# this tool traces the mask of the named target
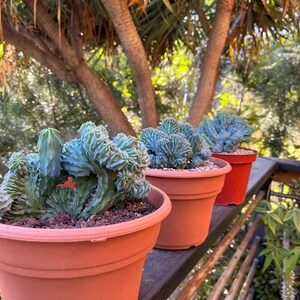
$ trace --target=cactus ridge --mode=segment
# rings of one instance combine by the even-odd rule
[[[0,189],[0,218],[5,220],[10,219],[17,219],[23,217],[24,215],[39,216],[44,212],[43,205],[43,199],[39,195],[38,185],[37,184],[39,180],[35,174],[39,171],[37,170],[33,171],[32,169],[31,160],[28,161],[28,156],[18,152],[12,154],[9,162],[10,170],[6,175]],[[19,163],[22,157],[22,168]],[[31,177],[31,171],[35,176]],[[30,160],[31,156],[29,156]]]
[[[80,140],[84,151],[88,157],[90,161],[98,167],[105,167],[116,171],[123,169],[128,162],[127,156],[123,154],[121,149],[110,139],[107,131],[103,125],[97,126],[93,122],[89,122],[82,125],[80,129]]]
[[[59,133],[56,129],[48,128],[41,131],[37,144],[38,148],[39,162],[39,175],[40,179],[39,184],[39,188],[42,195],[47,195],[56,181],[56,178],[60,175],[61,171],[61,159],[62,141]]]
[[[168,135],[162,131],[158,130],[160,129],[148,128],[146,128],[141,131],[141,140],[146,147],[148,152],[149,153],[154,154],[159,152],[159,150],[158,141],[163,140],[168,138]]]
[[[15,180],[11,178],[15,175],[10,171],[9,171],[5,176],[1,186],[0,189],[0,221],[3,217],[5,220],[5,214],[10,210],[13,203],[16,200],[21,196],[22,196],[22,192],[20,192],[18,184],[18,180],[15,184],[11,181]]]
[[[85,152],[82,145],[81,141],[78,139],[73,139],[71,142],[65,143],[62,149],[62,164],[64,169],[67,170],[70,175],[76,177],[83,177],[88,176],[91,172],[95,172],[98,167],[97,165],[90,162],[89,158]]]
[[[138,195],[148,194],[152,188],[146,180],[142,172],[131,172],[131,171],[127,169],[122,171],[118,173],[117,178],[115,184],[117,192],[115,195],[114,199],[114,203],[118,203],[123,201],[126,199],[133,199],[140,198],[140,196]]]
[[[173,134],[177,134],[180,130],[180,123],[174,119],[172,118],[165,118],[161,124],[161,125],[157,127],[158,130],[164,132],[167,136]]]
[[[97,182],[97,177],[93,175],[88,176],[76,178],[74,180],[76,184],[76,188],[72,199],[71,208],[72,208],[69,214],[70,214],[71,218],[75,218],[80,215],[80,214],[90,197],[95,191],[96,190],[98,181]]]
[[[89,204],[85,206],[80,216],[87,219],[91,214],[100,214],[116,203],[122,201],[129,199],[146,197],[150,190],[150,185],[145,179],[141,170],[149,166],[150,161],[145,145],[135,138],[121,133],[110,140],[106,129],[102,126],[96,126],[93,122],[89,122],[82,125],[80,129],[80,139],[74,140],[64,145],[62,153],[62,161],[63,169],[73,176],[79,179],[91,173],[96,175],[98,179],[98,186],[93,197],[89,200]],[[106,184],[110,189],[106,191],[105,184]],[[76,189],[80,182],[76,182]],[[102,182],[105,178],[105,183]]]
[[[206,144],[199,134],[194,132],[193,128],[190,123],[185,122],[181,123],[172,118],[167,118],[163,120],[161,125],[155,129],[153,128],[147,128],[142,130],[141,135],[141,140],[147,148],[150,159],[151,168],[164,169],[162,168],[185,169],[198,168],[204,164],[206,160],[208,160],[210,156],[210,151],[207,147]]]
[[[47,211],[47,212],[44,217],[51,217],[61,213],[66,213],[70,215],[71,215],[71,206],[69,205],[74,195],[74,191],[72,189],[64,187],[56,187],[52,192],[48,198],[46,199]]]
[[[225,112],[218,112],[214,119],[215,120],[210,120],[206,115],[196,130],[199,134],[203,136],[206,142],[211,150],[216,153],[223,153],[221,152],[231,153],[240,148],[243,142],[250,142],[250,135],[253,133],[254,129],[252,126],[248,125],[248,123],[239,116],[231,115]]]
[[[23,175],[27,174],[28,166],[27,160],[25,154],[24,154],[20,152],[14,152],[11,156],[9,160],[9,167],[10,171],[14,174],[18,174],[22,176]]]
[[[80,217],[87,219],[93,215],[101,214],[108,210],[113,204],[114,190],[114,174],[111,172],[103,169],[100,176],[97,176],[97,187],[94,194],[88,202],[83,210],[80,214]]]

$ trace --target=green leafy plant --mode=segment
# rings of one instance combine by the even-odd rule
[[[205,116],[200,124],[196,130],[199,134],[203,136],[209,147],[213,152],[218,153],[232,153],[240,147],[243,142],[250,142],[250,136],[254,130],[245,120],[238,116],[234,115],[224,112],[218,112],[214,119],[212,120]]]
[[[186,122],[179,122],[172,118],[167,118],[162,121],[160,126],[156,128],[147,128],[142,130],[141,135],[141,140],[147,148],[150,159],[150,164],[151,168],[156,168],[160,169],[164,168],[183,169],[193,169],[202,166],[209,158],[212,154],[199,134],[195,133],[191,125]]]
[[[281,284],[281,279],[278,275],[277,271],[276,271],[274,263],[272,262],[269,267],[268,272],[262,272],[263,267],[259,264],[256,271],[255,277],[253,280],[253,284],[255,291],[255,299],[260,300],[267,300],[271,299],[276,300],[280,300],[281,298],[280,294]]]
[[[262,219],[265,225],[265,240],[264,244],[265,248],[260,252],[260,256],[264,255],[265,259],[262,272],[264,272],[273,264],[275,265],[277,273],[282,279],[281,282],[281,295],[283,299],[293,299],[297,287],[295,284],[295,271],[300,259],[300,210],[293,200],[288,199],[275,202],[262,201],[261,205],[256,210],[262,214]]]
[[[9,161],[9,171],[6,175],[0,190],[0,219],[4,220],[11,219],[18,219],[28,216],[39,218],[50,217],[62,213],[66,213],[73,219],[80,218],[87,219],[91,216],[101,214],[114,205],[120,205],[126,200],[142,198],[150,191],[150,185],[145,179],[141,170],[149,165],[149,159],[145,146],[135,138],[121,133],[111,140],[104,126],[97,126],[91,122],[87,122],[80,127],[80,139],[74,139],[63,145],[58,131],[50,128],[42,131],[38,141],[38,153],[24,155],[22,152],[13,153]],[[67,176],[71,176],[76,185],[75,190],[57,185],[66,181]]]

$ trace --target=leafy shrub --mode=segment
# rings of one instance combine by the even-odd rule
[[[257,209],[257,211],[262,214],[262,219],[265,225],[265,240],[264,244],[265,248],[261,251],[260,256],[264,255],[265,259],[262,271],[262,274],[274,264],[278,278],[281,278],[281,297],[284,299],[290,299],[297,291],[299,284],[295,282],[295,277],[300,275],[298,272],[300,271],[298,265],[300,258],[300,210],[296,202],[290,199],[287,199],[275,202],[262,201],[261,205]]]

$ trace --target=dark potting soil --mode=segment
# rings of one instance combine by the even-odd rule
[[[149,214],[155,211],[155,209],[149,202],[143,199],[136,201],[130,201],[126,202],[123,208],[113,208],[109,210],[103,214],[98,216],[92,216],[87,220],[82,219],[76,220],[72,220],[68,214],[64,213],[59,214],[50,218],[37,220],[33,218],[24,218],[18,221],[7,221],[3,224],[10,225],[19,226],[21,227],[38,228],[59,229],[80,228],[94,227],[110,225],[124,222],[140,218]]]

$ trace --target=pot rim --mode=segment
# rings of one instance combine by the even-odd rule
[[[251,149],[243,148],[239,148],[241,149],[250,150],[253,152],[251,153],[234,154],[232,153],[212,153],[213,157],[214,157],[226,160],[227,161],[231,164],[246,164],[253,163],[257,158],[257,151]]]
[[[152,185],[152,189],[150,193],[157,194],[161,194],[163,197],[163,204],[153,212],[141,218],[116,224],[104,226],[84,228],[68,229],[55,229],[33,228],[28,228],[11,225],[0,224],[0,238],[3,238],[22,241],[43,242],[76,242],[83,241],[98,242],[105,241],[110,238],[121,236],[139,231],[152,226],[158,223],[168,215],[171,210],[171,203],[167,194],[160,189]]]
[[[230,172],[232,168],[230,164],[224,160],[222,159],[212,157],[208,160],[216,164],[220,167],[219,169],[209,170],[172,170],[150,169],[143,170],[143,171],[146,176],[160,177],[169,178],[185,178],[187,179],[192,178],[209,177],[213,177],[222,175]]]
[[[226,152],[213,152],[212,154],[220,155],[229,156],[253,156],[253,155],[257,156],[258,152],[255,150],[248,148],[244,148],[242,147],[237,149],[249,150],[247,151],[252,151],[252,153],[245,153],[237,154]]]

